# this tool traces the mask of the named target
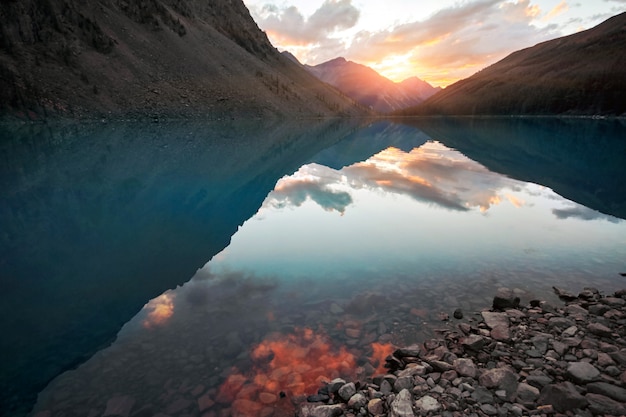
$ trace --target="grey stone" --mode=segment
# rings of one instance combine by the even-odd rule
[[[367,409],[370,414],[374,416],[379,416],[383,415],[385,411],[384,406],[384,404],[382,400],[378,398],[375,398],[370,400],[367,405]]]
[[[383,380],[380,385],[380,392],[384,394],[382,395],[389,395],[393,390],[392,385],[387,380]]]
[[[575,336],[578,331],[578,330],[577,326],[573,325],[575,326],[571,326],[561,332],[562,336],[567,337],[571,337]]]
[[[421,353],[421,349],[420,345],[411,345],[411,346],[398,349],[394,351],[393,355],[400,359],[406,357],[419,357]]]
[[[306,403],[300,406],[300,412],[298,415],[302,417],[337,417],[342,415],[345,407],[341,404],[328,405],[306,404]]]
[[[355,393],[356,395],[356,388],[354,383],[352,382],[346,384],[339,388],[338,393],[338,394],[344,401],[348,401]]]
[[[575,323],[568,319],[561,317],[551,317],[548,321],[548,327],[552,329],[555,328],[559,330],[563,330],[574,325],[574,324]]]
[[[567,306],[566,306],[565,310],[568,315],[575,316],[587,316],[589,313],[586,309],[581,306],[577,304],[571,304]]]
[[[477,386],[471,394],[471,398],[475,400],[478,404],[493,404],[494,402],[493,394],[486,388],[481,386]]]
[[[339,378],[335,378],[327,385],[329,393],[334,394],[339,390],[339,388],[346,384],[346,380]]]
[[[453,366],[447,362],[435,360],[431,360],[427,363],[437,372],[445,372],[453,369]]]
[[[494,309],[503,310],[509,308],[515,308],[519,306],[520,302],[519,297],[516,297],[514,293],[511,289],[502,287],[498,289],[494,297],[492,306]]]
[[[589,410],[596,415],[606,415],[621,416],[626,415],[626,407],[623,402],[619,402],[605,396],[599,394],[589,393],[585,396],[589,403]]]
[[[546,352],[548,348],[548,344],[550,339],[550,335],[539,334],[541,335],[536,335],[531,338],[530,340],[533,345],[542,355]]]
[[[462,319],[463,317],[463,313],[461,309],[455,309],[453,313],[453,317],[456,319]]]
[[[567,345],[561,342],[554,340],[552,340],[551,343],[554,350],[554,351],[560,355],[563,355],[567,350]]]
[[[560,298],[566,301],[572,301],[576,299],[578,297],[572,293],[566,290],[553,286],[553,289],[555,293]]]
[[[481,336],[472,334],[465,337],[460,340],[461,345],[466,348],[473,351],[478,351],[482,349],[486,344],[486,340]]]
[[[519,383],[517,390],[517,400],[522,403],[526,404],[533,403],[539,397],[540,393],[539,389],[527,383]]]
[[[490,336],[494,339],[498,341],[508,341],[512,338],[511,337],[510,331],[508,325],[506,326],[497,326],[492,329],[490,333]]]
[[[361,407],[365,407],[368,403],[367,399],[364,395],[360,393],[355,393],[348,401],[348,406],[353,409],[358,411]]]
[[[610,307],[606,305],[600,304],[594,304],[590,306],[589,306],[588,310],[590,314],[598,316],[602,316],[603,315],[608,311],[610,310]]]
[[[459,375],[472,378],[476,378],[477,374],[477,368],[472,359],[466,358],[459,358],[454,361],[454,368]]]
[[[623,349],[617,352],[610,352],[609,354],[614,361],[618,363],[622,366],[626,366],[626,349]]]
[[[489,404],[482,404],[480,407],[481,411],[482,411],[486,414],[491,416],[499,414],[498,413],[498,411],[493,405]]]
[[[612,333],[611,329],[599,323],[592,323],[587,326],[587,330],[591,333],[598,336],[603,337],[610,337]]]
[[[598,356],[597,361],[599,366],[604,367],[615,365],[615,363],[613,360],[607,353],[603,352],[598,352]]]
[[[398,393],[404,389],[412,390],[410,389],[412,389],[414,385],[413,378],[409,376],[404,376],[402,377],[398,377],[393,386],[393,390]]]
[[[487,388],[494,388],[506,390],[506,398],[511,402],[515,397],[518,385],[517,376],[514,372],[506,368],[495,368],[484,371],[479,378],[479,384]]]
[[[538,400],[538,404],[543,405],[552,405],[554,409],[562,413],[571,410],[584,407],[588,404],[588,400],[580,394],[572,383],[568,382],[561,382],[563,383],[546,385],[541,391],[540,396]]]
[[[419,375],[419,376],[427,374],[429,372],[429,368],[424,364],[410,363],[402,370],[398,372],[398,377],[409,376],[415,376]]]
[[[509,319],[507,313],[493,312],[481,312],[483,319],[488,327],[492,329],[496,327],[500,326],[509,327]]]
[[[552,378],[546,375],[530,375],[525,379],[528,384],[533,386],[539,389],[541,389],[545,386],[553,382]]]
[[[583,384],[591,382],[595,380],[600,376],[600,372],[592,365],[586,362],[573,362],[568,364],[567,370],[567,374],[575,383]]]
[[[603,303],[608,305],[612,307],[621,307],[625,305],[626,305],[626,300],[616,297],[606,297],[600,300]]]
[[[425,395],[416,401],[415,404],[416,408],[422,411],[427,412],[432,412],[439,411],[442,407],[441,403],[435,398],[428,395]]]
[[[612,399],[626,404],[626,389],[608,383],[602,382],[595,382],[587,385],[586,388],[588,393],[600,394],[604,396],[612,398]]]
[[[389,417],[414,417],[415,415],[412,408],[412,400],[411,395],[409,391],[405,389],[401,391],[397,395],[391,404],[389,412]]]

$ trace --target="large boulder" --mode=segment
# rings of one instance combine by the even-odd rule
[[[577,391],[575,386],[570,382],[562,382],[562,383],[546,385],[541,391],[538,404],[543,405],[551,405],[559,412],[563,413],[570,410],[579,409],[587,406],[588,400]]]

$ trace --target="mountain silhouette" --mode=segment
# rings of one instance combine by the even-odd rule
[[[436,88],[414,76],[400,83],[396,83],[389,79],[384,77],[370,67],[347,60],[340,57],[315,66],[305,65],[304,67],[319,79],[335,87],[347,96],[379,113],[387,113],[404,108],[416,105],[437,92],[440,88]]]
[[[623,115],[626,110],[626,13],[622,13],[607,20],[594,28],[538,44],[532,47],[515,52],[468,78],[451,85],[418,106],[398,112],[403,115],[433,115],[437,114],[454,115],[537,115],[558,114],[581,115]]]

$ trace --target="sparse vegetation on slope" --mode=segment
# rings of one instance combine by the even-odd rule
[[[70,0],[2,2],[0,8],[0,114],[34,118],[49,116],[91,117],[104,115],[123,116],[212,117],[325,116],[363,113],[353,103],[278,53],[254,22],[241,0],[218,0],[207,2],[196,0],[143,0],[136,2],[121,0],[86,1]]]

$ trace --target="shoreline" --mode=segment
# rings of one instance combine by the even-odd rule
[[[554,306],[544,301],[532,300],[522,307],[510,289],[500,288],[491,307],[480,312],[480,319],[470,319],[469,323],[460,323],[453,329],[443,329],[439,337],[396,350],[385,359],[388,373],[361,380],[348,381],[338,378],[320,387],[318,394],[310,396],[297,406],[297,417],[343,416],[348,417],[367,416],[411,417],[416,416],[523,416],[528,415],[551,416],[575,415],[579,416],[626,415],[626,288],[604,297],[596,288],[586,288],[578,295],[556,288],[555,293],[566,303],[562,306]]]

